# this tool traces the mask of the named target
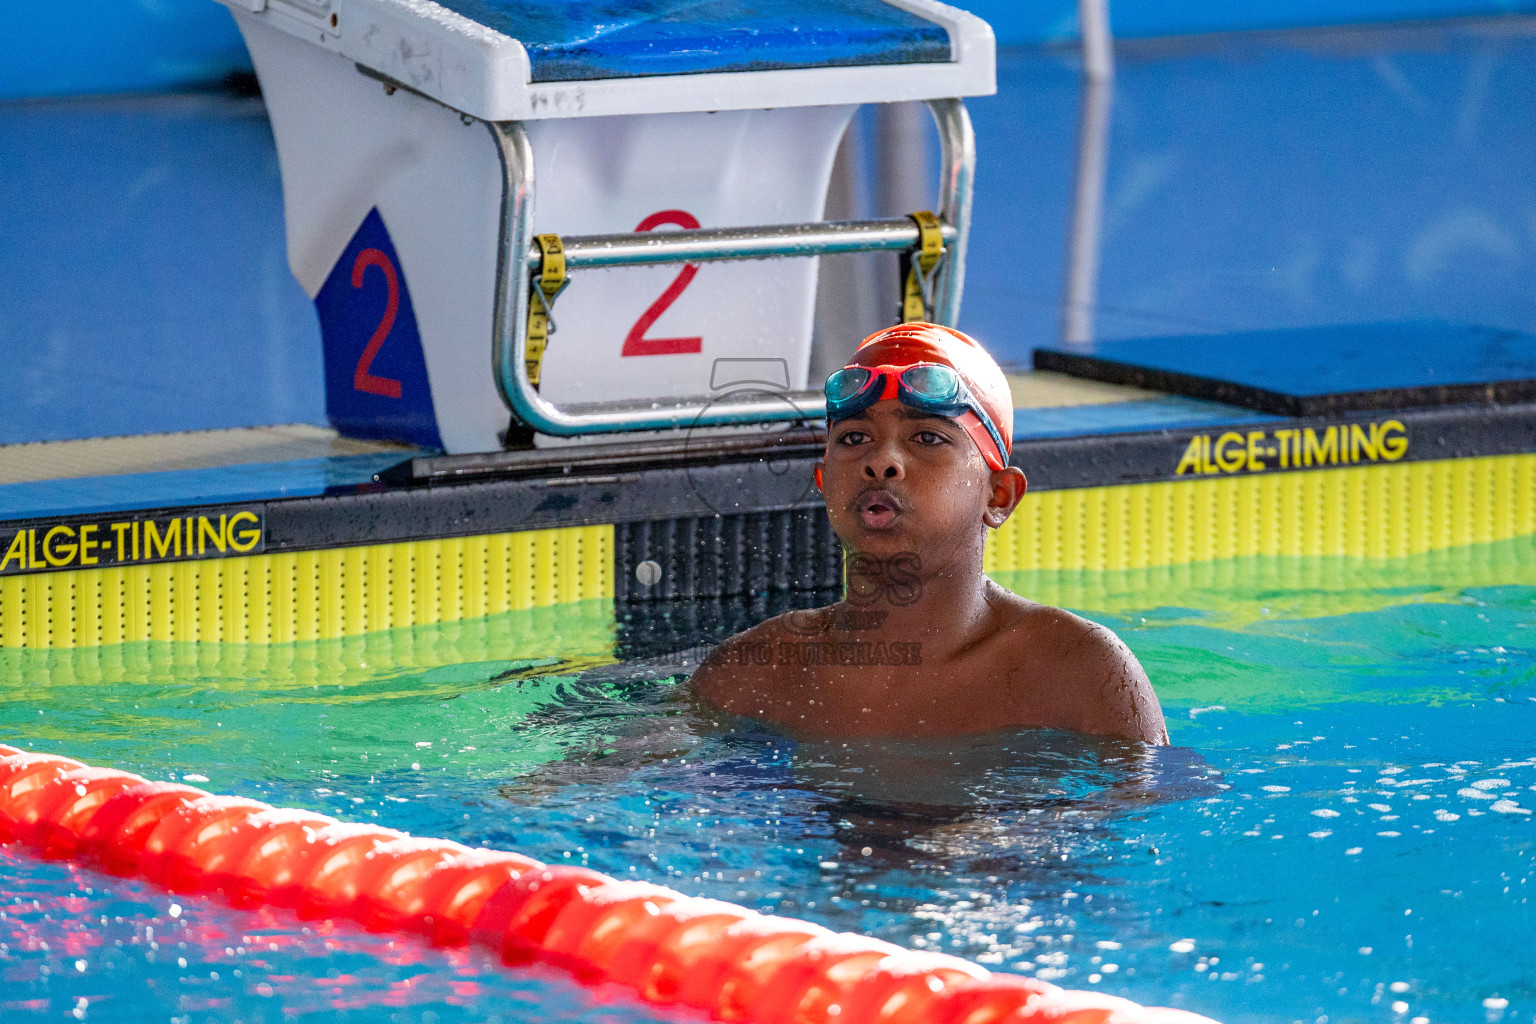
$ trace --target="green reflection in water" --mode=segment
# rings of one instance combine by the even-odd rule
[[[190,770],[208,776],[213,790],[223,781],[309,777],[329,764],[348,772],[398,770],[451,757],[456,774],[499,776],[562,756],[566,743],[556,731],[520,728],[530,714],[558,699],[571,675],[613,661],[613,602],[593,601],[333,640],[268,645],[143,642],[92,648],[0,651],[0,740],[162,778]]]
[[[1531,618],[1536,589],[1509,581],[1536,578],[1536,538],[1524,538],[1395,559],[1258,557],[1131,571],[1039,571],[998,574],[998,582],[1031,599],[1070,608],[1114,628],[1141,659],[1167,709],[1185,712],[1216,704],[1235,711],[1271,712],[1350,701],[1428,704],[1465,702],[1529,683],[1525,660],[1485,656],[1521,639]],[[1448,675],[1446,665],[1468,662]]]

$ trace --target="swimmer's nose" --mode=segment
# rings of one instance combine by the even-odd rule
[[[904,468],[898,454],[893,450],[893,446],[879,445],[864,462],[864,473],[867,479],[881,481],[900,480],[904,478]]]

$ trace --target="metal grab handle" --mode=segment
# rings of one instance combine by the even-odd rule
[[[823,222],[770,226],[563,237],[567,270],[591,269],[671,263],[801,257],[868,251],[898,251],[912,248],[919,241],[919,232],[910,218],[859,221]],[[529,274],[541,272],[543,252],[536,244],[528,250]],[[948,223],[941,230],[946,245],[953,244],[960,232]]]
[[[632,401],[571,409],[554,405],[531,385],[525,363],[528,282],[537,265],[531,219],[534,172],[532,149],[521,122],[488,122],[505,172],[493,342],[493,371],[501,395],[514,414],[535,431],[555,436],[824,418],[825,400],[819,393],[745,395],[734,393],[714,401],[706,397]],[[615,235],[565,239],[568,269],[711,260],[761,258],[907,248],[917,243],[917,230],[910,220],[841,222],[760,228],[709,229],[642,236]],[[941,149],[940,216],[945,225],[946,253],[934,281],[934,321],[952,326],[958,318],[970,221],[975,159],[974,133],[963,103],[955,98],[927,102],[939,131]]]

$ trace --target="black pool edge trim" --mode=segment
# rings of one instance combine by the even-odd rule
[[[768,435],[741,437],[698,436],[684,430],[678,438],[627,442],[589,444],[452,455],[428,455],[409,458],[376,474],[374,480],[392,486],[440,485],[484,479],[576,474],[583,470],[601,473],[622,469],[645,469],[658,465],[704,465],[757,460],[772,453],[785,457],[819,454],[825,442],[826,429],[819,425],[785,426]]]

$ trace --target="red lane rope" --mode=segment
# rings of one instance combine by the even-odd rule
[[[483,944],[511,965],[536,961],[562,966],[584,981],[623,984],[649,1003],[681,1005],[741,1024],[1215,1024],[1207,1018],[1175,1009],[1151,1008],[1101,993],[1067,990],[1024,976],[993,974],[956,956],[907,950],[889,943],[682,893],[643,881],[621,881],[585,868],[547,865],[514,853],[483,850],[232,797],[0,745],[0,842],[21,842],[46,857],[88,861],[114,874],[146,878],[175,892],[218,896],[238,907],[281,905],[307,918],[348,917],[372,931],[410,931],[441,945]]]

